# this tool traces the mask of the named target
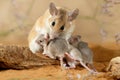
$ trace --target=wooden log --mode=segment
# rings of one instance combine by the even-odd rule
[[[7,68],[16,69],[26,69],[36,67],[40,67],[46,65],[50,65],[59,64],[59,61],[50,59],[51,58],[48,58],[43,55],[39,53],[40,54],[34,54],[30,51],[28,47],[23,46],[9,45],[0,45],[0,69],[4,68],[7,69],[5,68],[9,69]]]

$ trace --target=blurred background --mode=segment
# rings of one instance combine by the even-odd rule
[[[56,5],[57,6],[63,7],[67,9],[74,10],[72,9],[78,8],[80,11],[80,13],[76,21],[76,28],[74,34],[79,34],[81,35],[83,40],[94,44],[102,45],[106,43],[113,44],[117,45],[120,44],[120,0],[0,0],[0,43],[5,44],[13,44],[26,45],[28,44],[27,39],[29,32],[33,26],[35,22],[40,16],[44,14],[44,13],[48,7],[50,2],[54,2]],[[117,47],[119,47],[118,45]]]

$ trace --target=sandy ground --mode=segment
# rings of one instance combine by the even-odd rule
[[[4,70],[0,71],[0,80],[80,80],[84,79],[91,80],[115,80],[111,78],[113,77],[110,77],[109,73],[104,72],[105,66],[105,62],[104,64],[102,63],[95,63],[95,66],[96,68],[99,72],[99,74],[93,75],[89,75],[88,71],[85,69],[81,67],[77,67],[76,69],[65,70],[61,70],[60,66],[58,65],[49,66],[45,66],[40,68],[31,69],[27,70]]]

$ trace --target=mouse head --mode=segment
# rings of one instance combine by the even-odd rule
[[[75,20],[79,13],[79,10],[78,9],[72,10],[74,11],[69,12],[63,8],[58,8],[57,6],[57,9],[54,3],[50,3],[49,8],[49,12],[51,16],[48,20],[50,27],[51,33],[49,34],[56,36],[57,36],[62,33],[66,32],[70,27],[70,23]]]
[[[81,40],[80,41],[81,37],[80,35],[74,35],[76,36],[72,36],[72,37],[68,39],[68,41],[71,45],[76,44],[78,44]]]
[[[39,45],[43,46],[47,46],[46,45],[48,41],[48,39],[44,38],[44,36],[45,35],[41,34],[36,41]]]

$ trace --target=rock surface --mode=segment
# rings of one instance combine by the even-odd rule
[[[111,75],[118,79],[120,79],[120,57],[116,57],[112,59],[111,60],[106,70],[111,72],[113,74]]]

